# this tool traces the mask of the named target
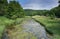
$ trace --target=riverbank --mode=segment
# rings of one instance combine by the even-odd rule
[[[33,18],[45,25],[46,28],[54,34],[53,39],[60,39],[60,18],[50,19],[49,17],[41,16],[33,16]]]
[[[14,20],[11,20],[5,17],[1,16],[0,17],[0,39],[1,39],[2,35],[3,31],[4,32],[6,24],[10,24],[14,22]]]
[[[8,39],[48,39],[48,37],[44,27],[34,20],[30,18],[28,18],[30,19],[26,18],[22,21],[24,22],[19,23],[21,24],[15,25],[15,29],[12,30],[8,29],[8,35],[6,35],[10,38]],[[3,38],[6,39],[8,38]],[[6,37],[6,36],[5,35],[5,37]]]
[[[0,26],[0,39],[1,39],[4,34],[6,31],[4,31],[8,28],[12,28],[10,27],[14,28],[11,26],[14,25],[14,26],[20,24],[21,23],[23,18],[18,18],[14,20],[6,18],[7,17],[0,16],[0,23],[1,21]]]

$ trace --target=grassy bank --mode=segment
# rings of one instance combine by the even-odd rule
[[[10,33],[8,34],[10,38],[10,39],[14,39],[12,38],[17,39],[29,39],[27,38],[33,39],[38,39],[32,34],[34,33],[23,32],[24,28],[23,30],[22,26],[25,20],[26,20],[28,19],[26,18],[31,19],[30,17],[20,18],[18,18],[14,20],[9,19],[4,17],[0,17],[1,23],[3,24],[0,24],[0,29],[1,27],[0,32],[0,39],[1,39],[3,31],[5,30],[3,29],[8,29],[6,30]],[[10,28],[13,28],[11,31]],[[7,28],[6,26],[7,24]],[[5,21],[2,21],[3,20]],[[22,23],[22,24],[21,25],[21,23]],[[4,26],[3,27],[3,25],[4,25]],[[12,27],[13,26],[15,27]],[[30,37],[31,37],[32,38],[30,38]]]
[[[28,17],[24,17],[26,18],[19,18],[21,19],[18,18],[15,23],[16,24],[18,25],[15,25],[15,28],[13,30],[7,29],[9,33],[8,36],[9,34],[10,39],[14,39],[12,38],[17,39],[37,39],[36,35],[35,37],[33,33],[28,32],[24,32],[25,29],[23,28],[23,24],[26,23],[27,20],[32,18]],[[23,20],[23,21],[22,22],[22,20]],[[20,22],[21,22],[21,23],[20,24]]]
[[[53,39],[60,39],[60,18],[50,19],[50,17],[38,16],[33,16],[33,18],[45,25],[48,30],[52,32],[53,32],[54,36]]]
[[[6,18],[7,17],[1,17],[0,15],[0,39],[1,39],[2,34],[3,32],[6,28],[7,27],[5,26],[10,27],[9,25],[14,24],[12,25],[16,25],[20,24],[23,18],[18,18],[14,20]]]
[[[5,17],[1,17],[0,15],[0,39],[1,39],[2,34],[5,28],[6,24],[10,24],[14,21],[12,20],[11,20]]]

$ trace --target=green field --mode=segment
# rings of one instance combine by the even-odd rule
[[[50,17],[40,16],[33,16],[33,18],[45,25],[46,28],[52,32],[53,32],[53,36],[54,34],[53,39],[60,39],[60,18],[50,19]]]

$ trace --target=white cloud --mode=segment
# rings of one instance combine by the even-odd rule
[[[40,9],[41,9],[39,4],[34,4],[30,3],[32,4],[28,4],[22,8],[27,9],[37,9],[35,10]]]
[[[46,1],[48,0],[44,1],[40,0],[34,0],[36,1],[32,0],[30,2],[23,5],[22,7],[25,9],[33,9],[37,10],[42,9],[50,9],[54,7],[58,6],[57,1],[52,0],[54,1]]]

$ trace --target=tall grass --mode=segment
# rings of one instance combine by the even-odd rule
[[[25,29],[22,27],[22,25],[27,18],[17,18],[12,24],[8,25],[7,26],[7,27],[9,34],[8,34],[10,38],[10,39],[14,39],[12,38],[17,39],[37,39],[37,37],[33,35],[33,33],[26,32],[22,31]],[[11,29],[12,27],[13,30],[8,30]],[[15,28],[14,30],[13,28],[15,27]],[[22,23],[22,24],[21,25],[21,23]]]
[[[40,16],[33,16],[33,18],[45,25],[46,28],[52,32],[53,32],[54,36],[53,35],[53,39],[60,39],[60,18],[51,19],[50,17]]]
[[[11,20],[5,17],[1,17],[0,15],[0,39],[1,39],[2,34],[5,28],[6,24],[10,24],[14,21],[12,20]]]
[[[14,27],[15,26],[21,23],[23,19],[24,18],[18,18],[14,20],[6,18],[7,17],[1,17],[0,15],[0,39],[1,39],[2,34],[5,29],[13,29]]]

